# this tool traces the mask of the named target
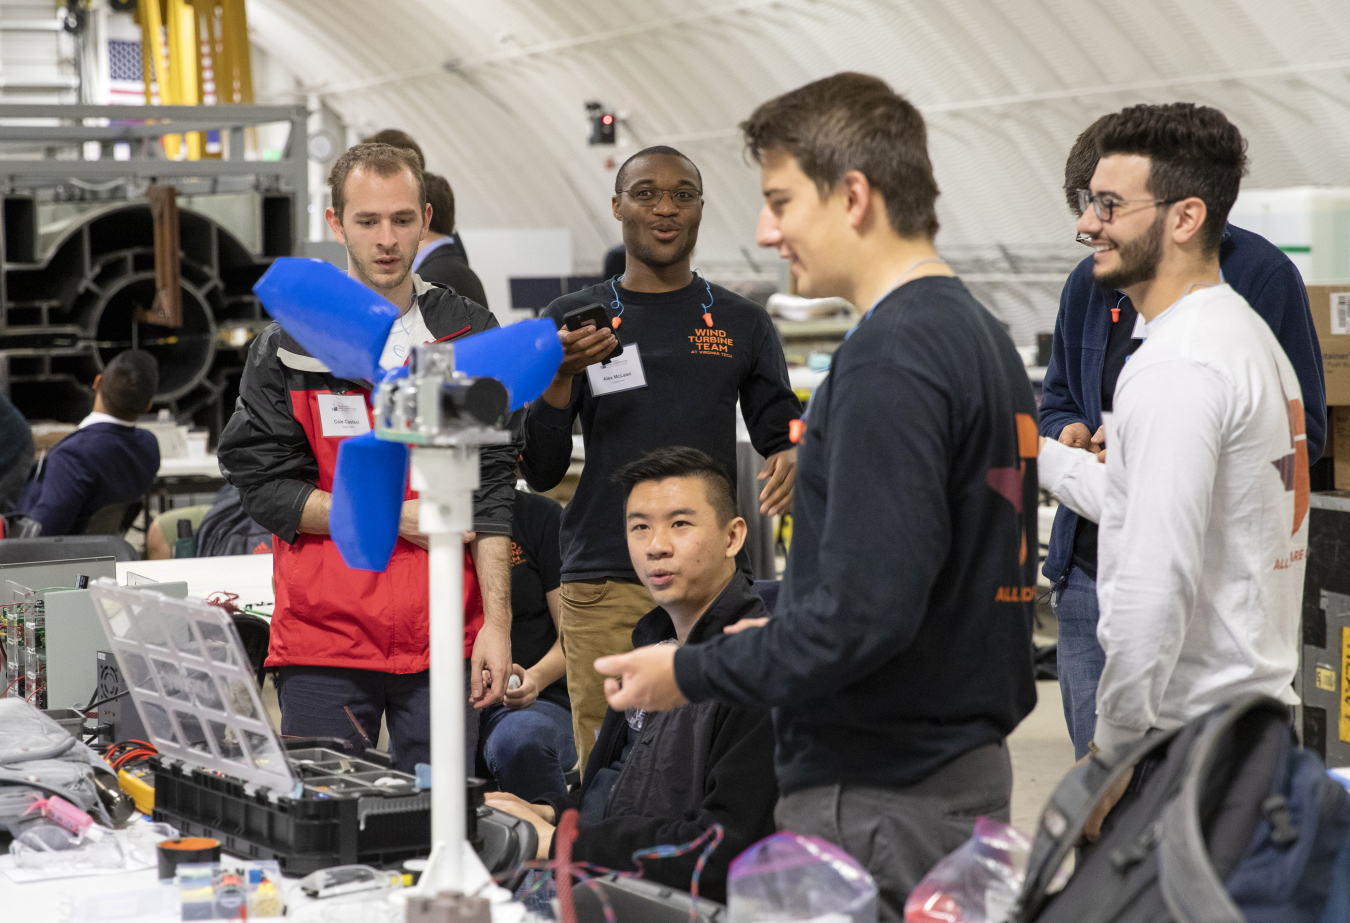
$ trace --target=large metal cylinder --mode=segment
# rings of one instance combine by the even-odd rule
[[[11,399],[28,418],[76,422],[92,407],[91,381],[117,353],[135,346],[148,350],[159,362],[160,384],[154,403],[217,430],[230,408],[225,406],[236,387],[246,344],[268,318],[250,288],[271,261],[254,255],[234,235],[211,218],[185,208],[179,214],[183,327],[169,328],[136,320],[139,313],[153,306],[155,291],[153,223],[147,203],[130,203],[103,208],[73,219],[58,235],[42,261],[23,263],[6,262],[0,281],[3,321],[0,325],[0,387],[8,387]]]

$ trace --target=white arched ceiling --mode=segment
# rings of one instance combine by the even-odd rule
[[[774,257],[754,252],[753,229],[759,202],[756,171],[744,161],[737,125],[760,101],[841,69],[878,74],[922,109],[930,127],[930,151],[941,188],[939,247],[950,254],[1003,257],[988,269],[1027,272],[1043,255],[1056,269],[1077,256],[1061,188],[1063,160],[1076,134],[1100,114],[1134,103],[1191,100],[1223,109],[1250,140],[1250,187],[1350,183],[1350,3],[1345,0],[892,0],[475,0],[248,0],[251,39],[296,76],[299,98],[315,93],[358,132],[403,127],[423,144],[430,168],[451,179],[461,226],[567,226],[580,268],[593,268],[620,236],[608,204],[617,163],[642,146],[667,142],[686,152],[704,172],[707,203],[697,258],[704,267],[746,268],[745,251],[765,270]],[[1010,295],[991,274],[982,293],[1023,342],[1044,323],[1059,288],[1051,272]],[[588,147],[584,104],[595,99],[621,113],[620,146]]]

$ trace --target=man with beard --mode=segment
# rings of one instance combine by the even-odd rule
[[[1040,433],[1067,445],[1100,452],[1104,435],[1101,414],[1111,412],[1117,381],[1130,355],[1143,343],[1144,326],[1128,293],[1097,284],[1092,277],[1095,257],[1089,256],[1072,272],[1063,289],[1052,355],[1044,381],[1040,421]],[[1059,506],[1043,571],[1054,587],[1052,598],[1058,621],[1058,669],[1065,719],[1079,759],[1087,753],[1096,722],[1096,692],[1105,657],[1098,639],[1097,562],[1098,526],[1066,505]],[[1295,369],[1303,395],[1309,463],[1320,457],[1326,437],[1326,412],[1321,355],[1304,285],[1296,267],[1282,251],[1260,236],[1229,224],[1224,227],[1218,253],[1224,280],[1267,322]],[[1097,131],[1111,114],[1090,125],[1077,139],[1066,161],[1064,188],[1071,210],[1080,217],[1079,190],[1088,188],[1098,161]],[[1121,244],[1117,255],[1124,265],[1152,259],[1138,248],[1160,243],[1148,237],[1131,245]]]
[[[782,347],[766,310],[690,271],[703,205],[702,177],[693,162],[671,147],[652,147],[631,156],[618,171],[612,203],[614,217],[622,223],[626,260],[623,276],[553,301],[546,313],[562,327],[565,314],[588,305],[602,306],[613,326],[560,329],[565,358],[549,390],[530,406],[525,423],[521,470],[532,488],[546,491],[562,481],[571,461],[573,421],[580,417],[585,445],[585,464],[577,490],[562,517],[561,629],[577,752],[584,767],[607,709],[602,678],[592,668],[596,657],[631,650],[633,629],[655,603],[634,572],[626,545],[621,497],[609,481],[620,468],[658,448],[681,444],[706,452],[727,471],[736,471],[736,405],[738,400],[755,449],[768,460],[761,472],[760,512],[774,516],[791,508],[796,454],[788,430],[802,410],[790,387]],[[618,339],[623,355],[605,363]],[[615,366],[630,374],[608,375]]]
[[[1106,659],[1096,694],[1096,724],[1089,750],[1129,744],[1154,728],[1173,729],[1239,694],[1262,693],[1293,705],[1306,543],[1309,478],[1305,418],[1298,377],[1270,327],[1224,279],[1219,257],[1227,216],[1246,168],[1245,139],[1216,109],[1180,103],[1126,108],[1100,122],[1096,142],[1099,158],[1089,188],[1078,193],[1083,213],[1077,229],[1092,241],[1095,283],[1127,295],[1145,324],[1146,338],[1120,374],[1105,425],[1105,463],[1060,442],[1045,440],[1039,455],[1040,484],[1087,519],[1099,523],[1098,630]],[[1094,839],[1106,812],[1124,789],[1124,784],[1101,804],[1086,833]]]
[[[383,574],[348,569],[329,535],[329,511],[338,446],[343,438],[370,431],[369,383],[339,379],[274,322],[251,344],[235,412],[222,435],[219,454],[223,473],[240,491],[245,512],[274,533],[276,599],[267,667],[275,667],[284,736],[342,736],[359,751],[378,738],[382,716],[386,721],[397,768],[407,772],[430,759],[427,538],[418,529],[418,501],[413,491],[405,491],[399,539]],[[348,249],[348,274],[401,309],[379,358],[382,369],[400,368],[416,345],[452,340],[498,326],[493,314],[462,296],[424,282],[409,269],[432,214],[418,161],[406,150],[381,143],[362,143],[346,151],[331,170],[332,206],[325,215],[337,239]],[[465,653],[471,706],[481,709],[502,700],[511,671],[510,538],[514,503],[515,445],[484,447],[465,571]],[[467,722],[466,756],[471,773],[479,723],[475,714]]]

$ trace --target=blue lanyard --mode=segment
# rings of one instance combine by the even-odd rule
[[[711,309],[714,299],[710,284],[706,278],[702,276],[698,269],[694,269],[694,275],[704,282],[706,291],[709,301],[701,305],[705,322],[710,329],[714,326],[711,314]],[[615,312],[615,317],[622,317],[625,307],[617,293],[616,281],[622,281],[625,275],[621,275],[611,280],[613,299],[610,306]]]

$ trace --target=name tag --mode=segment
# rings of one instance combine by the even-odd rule
[[[323,437],[328,438],[338,438],[364,434],[371,431],[370,419],[364,397],[360,395],[319,394],[317,398],[321,419]]]
[[[646,387],[645,374],[641,361],[637,345],[625,343],[623,354],[607,363],[589,366],[586,370],[592,393],[597,396]]]

